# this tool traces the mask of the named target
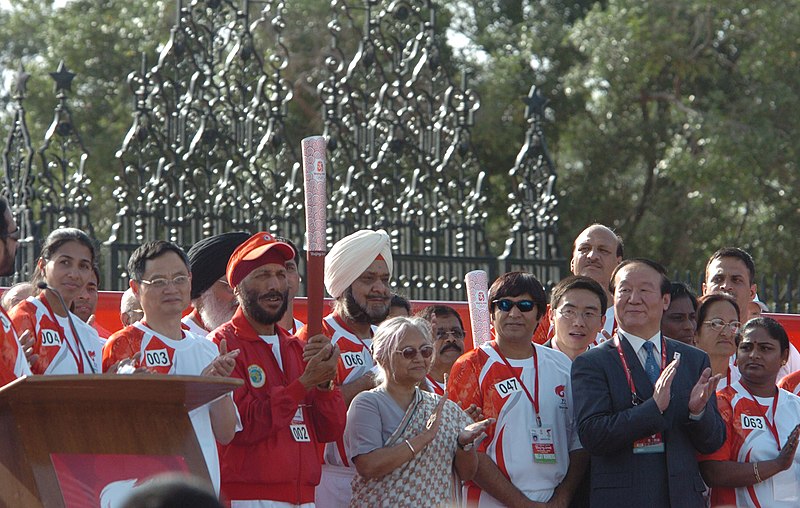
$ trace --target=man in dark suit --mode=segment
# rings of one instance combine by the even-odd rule
[[[695,452],[710,453],[720,448],[725,439],[724,424],[718,412],[714,395],[720,376],[712,376],[708,356],[696,348],[661,336],[660,327],[661,316],[669,304],[670,284],[662,266],[648,259],[624,260],[614,271],[610,283],[619,328],[613,339],[577,357],[572,366],[573,391],[581,443],[591,454],[591,506],[603,508],[624,503],[628,506],[688,508],[705,506],[702,494],[705,488],[695,458]]]

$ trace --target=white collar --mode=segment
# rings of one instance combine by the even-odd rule
[[[655,348],[655,353],[661,354],[661,340],[659,340],[661,333],[660,331],[648,339],[645,339],[619,328],[618,333],[623,335],[627,339],[637,355],[643,346],[645,342],[650,342],[654,344]]]

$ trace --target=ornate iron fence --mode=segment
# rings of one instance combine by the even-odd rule
[[[486,172],[470,146],[471,132],[480,103],[465,72],[454,71],[442,64],[442,34],[437,33],[437,5],[430,0],[332,0],[328,26],[330,37],[323,66],[308,75],[316,78],[321,124],[329,144],[329,244],[360,228],[383,228],[390,232],[397,261],[396,290],[416,299],[463,299],[463,273],[482,267],[493,277],[512,268],[534,271],[547,283],[559,280],[564,263],[558,251],[554,167],[547,152],[541,127],[545,102],[533,88],[527,102],[528,129],[514,167],[509,170],[508,191],[519,198],[508,211],[512,225],[503,255],[492,256],[486,238]],[[143,241],[163,237],[187,246],[208,235],[231,230],[268,230],[299,241],[304,233],[302,184],[297,148],[300,139],[291,139],[286,127],[294,90],[286,75],[292,53],[285,40],[286,1],[177,0],[177,20],[154,66],[146,54],[128,79],[134,96],[132,122],[117,154],[121,166],[115,182],[116,221],[102,247],[103,288],[118,289],[126,285],[125,263],[132,250]],[[63,65],[52,75],[58,85],[53,122],[36,157],[25,122],[25,73],[21,70],[15,95],[15,115],[3,158],[6,194],[24,229],[17,278],[29,276],[41,239],[56,226],[70,225],[94,232],[88,206],[92,198],[83,164],[88,156],[69,112],[68,94],[73,76]]]

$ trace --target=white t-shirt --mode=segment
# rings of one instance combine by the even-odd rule
[[[214,343],[183,329],[184,336],[183,340],[174,340],[158,333],[138,321],[134,325],[142,334],[141,348],[143,365],[163,371],[167,369],[166,373],[172,375],[199,375],[220,354]],[[210,403],[191,410],[189,415],[204,457],[215,491],[219,494],[220,476],[219,460],[216,442],[211,424]],[[237,413],[237,431],[241,429],[241,423]]]
[[[566,475],[569,463],[569,452],[581,448],[574,416],[570,375],[571,363],[566,354],[535,344],[538,361],[539,414],[543,427],[551,430],[556,458],[556,463],[535,463],[533,456],[534,429],[538,428],[532,403],[514,375],[489,342],[461,357],[453,367],[447,389],[449,398],[461,401],[462,409],[473,403],[482,408],[485,417],[496,417],[497,421],[488,438],[481,446],[480,451],[485,451],[517,488],[533,501],[547,502]],[[535,374],[533,357],[522,360],[507,359],[533,397],[535,389]],[[472,483],[465,488],[465,498],[481,507],[502,507],[500,502]]]

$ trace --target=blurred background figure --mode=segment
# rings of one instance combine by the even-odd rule
[[[736,340],[741,324],[738,319],[739,309],[736,300],[731,296],[721,293],[717,293],[704,296],[700,298],[697,314],[698,324],[695,336],[695,346],[707,353],[710,359],[712,375],[718,374],[722,376],[718,385],[718,391],[738,380],[738,370],[731,365],[732,358],[736,351]]]
[[[120,306],[120,320],[123,326],[123,328],[140,320],[143,316],[143,311],[141,306],[132,289],[128,287],[122,295]]]
[[[426,377],[426,381],[428,390],[439,395],[444,395],[446,388],[446,381],[445,376],[449,374],[453,364],[464,352],[464,344],[465,334],[462,321],[457,311],[451,307],[443,305],[432,305],[425,308],[416,315],[427,321],[432,328],[433,342],[434,347],[432,361],[430,370]]]
[[[301,279],[299,270],[300,260],[300,252],[292,241],[284,237],[274,237],[279,241],[289,244],[295,250],[295,255],[293,259],[287,260],[285,264],[287,281],[289,290],[286,312],[278,323],[278,325],[288,331],[290,335],[294,335],[306,324],[294,317],[294,301],[299,292]]]
[[[390,307],[389,312],[387,319],[400,316],[405,317],[410,317],[411,313],[411,306],[409,301],[404,297],[398,294],[393,294],[390,303]]]
[[[8,290],[4,292],[0,304],[6,312],[15,306],[20,302],[26,299],[34,294],[35,290],[34,286],[29,282],[20,282],[11,286]]]
[[[170,473],[156,477],[133,489],[132,493],[122,505],[122,508],[222,508],[223,506],[209,489],[196,478],[188,476],[181,476]]]
[[[692,292],[686,284],[679,282],[672,282],[670,293],[671,298],[669,308],[663,313],[661,324],[661,330],[666,337],[683,342],[690,345],[694,345],[695,333],[697,326],[697,309],[698,305],[697,298]]]
[[[227,280],[225,272],[228,261],[234,250],[251,236],[247,233],[239,232],[229,232],[205,238],[194,244],[187,253],[192,277],[191,286],[191,300],[193,311],[182,319],[184,329],[205,338],[210,332],[231,319],[238,306],[238,302]]]

